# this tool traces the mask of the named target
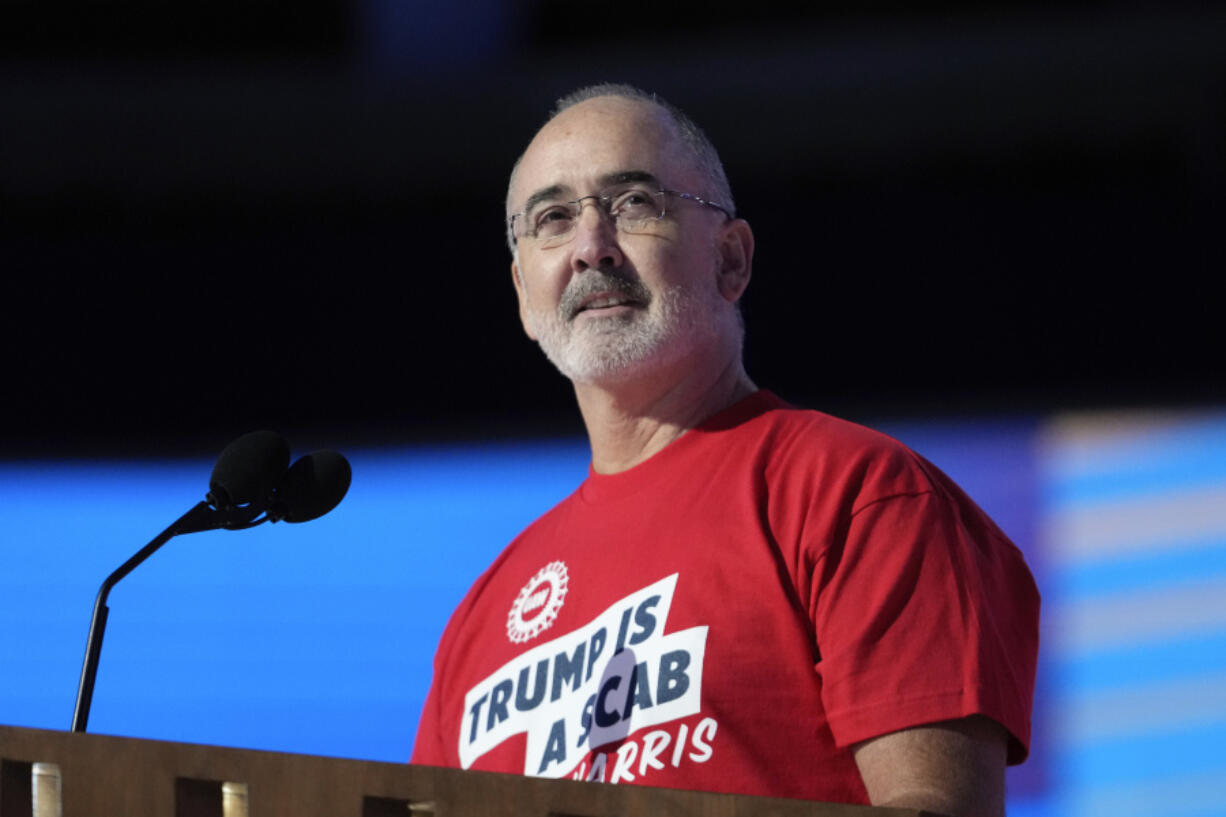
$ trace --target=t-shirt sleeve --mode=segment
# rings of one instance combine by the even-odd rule
[[[476,598],[491,576],[499,567],[504,557],[505,551],[476,581],[451,615],[439,641],[433,661],[433,676],[419,721],[410,763],[461,769],[457,739],[459,726],[452,708],[452,690],[449,684],[448,670],[457,638]]]
[[[952,493],[943,486],[871,500],[851,513],[844,536],[830,544],[815,562],[810,607],[817,637],[823,702],[837,743],[845,746],[912,726],[980,714],[996,720],[1010,732],[1009,763],[1020,763],[1028,753],[1031,701],[1037,652],[1038,593],[1019,551],[977,507],[950,483]]]
[[[432,683],[422,710],[410,763],[415,764],[437,766],[457,766],[454,760],[448,758],[443,746],[440,719],[437,683]]]

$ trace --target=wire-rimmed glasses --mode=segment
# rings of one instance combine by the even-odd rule
[[[573,238],[581,215],[584,202],[593,201],[603,213],[612,219],[619,231],[626,233],[650,232],[667,214],[667,197],[679,198],[719,210],[729,218],[733,217],[724,206],[690,193],[637,186],[624,186],[565,202],[543,201],[532,204],[524,211],[512,215],[508,220],[510,232],[515,241],[525,238],[531,239],[542,247],[554,247],[565,243]]]

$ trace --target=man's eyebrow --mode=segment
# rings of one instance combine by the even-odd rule
[[[537,190],[529,196],[523,208],[522,212],[528,212],[541,202],[558,198],[562,194],[565,189],[562,185],[555,184],[551,186]]]

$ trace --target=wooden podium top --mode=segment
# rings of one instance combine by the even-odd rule
[[[51,813],[53,795],[43,789],[57,769],[33,764],[57,765],[63,817],[354,817],[386,817],[393,814],[438,817],[622,817],[626,815],[728,817],[914,817],[924,812],[623,785],[545,779],[430,767],[0,726],[0,817],[31,817],[34,788],[43,792],[38,817]],[[222,782],[246,784],[228,788],[223,808]]]

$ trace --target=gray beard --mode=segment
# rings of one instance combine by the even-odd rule
[[[719,333],[725,312],[733,312],[733,307],[722,299],[714,288],[700,293],[678,286],[663,290],[655,296],[640,282],[615,271],[592,270],[575,277],[564,293],[556,311],[548,313],[529,313],[529,324],[546,356],[562,374],[576,384],[607,384],[625,381],[652,370],[678,362],[697,346],[708,342]],[[588,321],[577,327],[573,322],[580,302],[589,295],[608,291],[624,294],[640,305],[629,314]]]

